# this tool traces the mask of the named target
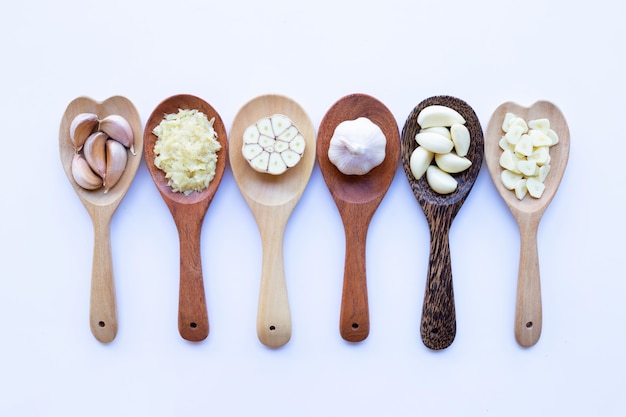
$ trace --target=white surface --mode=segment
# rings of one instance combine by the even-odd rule
[[[597,0],[591,4],[566,1],[473,1],[404,2],[320,1],[302,4],[290,1],[150,2],[111,1],[92,7],[80,1],[14,2],[4,6],[0,20],[2,144],[3,215],[0,219],[0,326],[2,333],[0,364],[0,414],[10,416],[212,415],[229,416],[444,415],[482,416],[625,415],[626,363],[623,356],[626,290],[622,262],[626,228],[619,195],[623,188],[624,115],[626,111],[624,1]],[[58,152],[58,128],[65,108],[75,97],[84,95],[100,100],[120,93],[135,102],[144,122],[158,102],[172,94],[191,93],[205,99],[219,111],[228,128],[241,105],[260,94],[281,93],[301,103],[317,127],[326,111],[337,99],[354,92],[371,94],[391,108],[401,129],[412,108],[431,95],[448,94],[462,98],[474,108],[485,129],[492,111],[505,100],[527,105],[544,98],[557,104],[568,119],[571,135],[571,155],[562,185],[540,226],[539,243],[544,309],[543,335],[535,348],[521,349],[513,338],[513,322],[519,234],[514,220],[497,194],[485,165],[469,198],[454,223],[451,238],[458,330],[455,342],[445,351],[433,352],[424,347],[418,333],[430,241],[426,223],[401,168],[370,226],[367,250],[371,332],[365,343],[348,344],[339,337],[338,324],[345,239],[339,215],[316,164],[309,186],[289,222],[285,238],[286,269],[293,320],[293,339],[283,348],[271,351],[257,341],[255,326],[261,254],[259,232],[228,168],[204,223],[202,250],[211,331],[207,340],[194,345],[180,338],[177,328],[178,238],[171,217],[143,163],[111,226],[120,328],[115,342],[103,346],[92,337],[87,323],[93,235],[90,220],[63,173]]]

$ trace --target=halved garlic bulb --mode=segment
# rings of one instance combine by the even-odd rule
[[[341,122],[335,129],[334,134],[329,143],[328,155],[330,162],[334,164],[343,174],[350,175],[364,175],[383,162],[385,158],[386,138],[380,127],[367,118],[360,117],[354,120],[349,120]]]
[[[293,122],[286,115],[276,114],[260,120],[246,129],[243,136],[242,154],[255,171],[276,175],[280,175],[297,164],[301,160],[306,144],[305,139]]]

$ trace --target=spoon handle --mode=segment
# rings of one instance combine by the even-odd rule
[[[528,347],[533,346],[539,339],[542,328],[542,309],[539,260],[538,255],[537,241],[538,219],[532,218],[528,220],[520,219],[519,223],[521,240],[520,245],[520,262],[518,275],[516,309],[515,316],[515,336],[517,341],[521,346]]]
[[[114,282],[110,233],[110,216],[99,215],[97,214],[93,216],[94,233],[94,245],[90,299],[90,327],[92,332],[96,339],[103,343],[111,342],[116,336],[118,327],[115,290]]]
[[[276,222],[268,223],[261,234],[262,240],[262,271],[257,319],[257,334],[260,342],[269,347],[279,347],[287,343],[291,337],[292,326],[283,259],[283,241],[286,222]]]
[[[456,319],[452,277],[452,273],[449,240],[449,227],[443,227],[431,232],[431,237],[429,267],[423,307],[421,326],[421,334],[423,342],[430,349],[438,350],[446,348],[453,342],[456,332]]]
[[[179,311],[178,320],[179,333],[184,339],[195,342],[203,340],[208,336],[209,328],[208,316],[205,295],[201,259],[200,242],[202,219],[197,222],[189,220],[177,223],[179,231],[180,253]]]
[[[346,248],[342,297],[340,319],[340,334],[346,340],[352,342],[359,342],[367,338],[370,329],[366,275],[366,245],[367,227],[351,226],[345,225],[346,237]]]

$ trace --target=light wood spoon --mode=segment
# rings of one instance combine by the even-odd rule
[[[112,217],[130,187],[140,163],[143,139],[140,116],[132,103],[126,97],[116,96],[101,102],[85,97],[76,98],[68,105],[61,122],[59,137],[59,146],[62,165],[69,180],[80,200],[86,208],[92,220],[94,228],[94,246],[90,298],[90,328],[96,339],[105,344],[114,340],[118,329],[118,323],[110,235],[110,225]],[[70,139],[69,129],[72,121],[79,113],[95,113],[101,119],[112,114],[122,115],[130,124],[133,132],[135,155],[128,151],[128,161],[122,177],[117,184],[106,193],[102,189],[93,191],[85,190],[77,184],[72,175],[71,164],[75,151]]]
[[[424,213],[430,227],[430,247],[429,266],[421,322],[421,336],[424,343],[428,348],[436,350],[447,348],[453,341],[456,334],[456,320],[449,239],[449,233],[452,223],[472,188],[482,166],[484,151],[484,140],[481,125],[473,109],[462,100],[448,96],[435,96],[422,101],[409,115],[401,134],[403,167],[410,185]],[[421,110],[430,105],[443,105],[458,111],[464,118],[471,137],[471,142],[467,158],[473,163],[466,171],[454,175],[459,185],[455,191],[446,195],[439,194],[431,189],[426,180],[425,175],[418,180],[412,175],[410,168],[410,157],[417,144],[415,136],[421,128],[417,122],[417,117]]]
[[[486,163],[495,186],[516,220],[520,231],[520,255],[514,328],[516,340],[521,346],[528,347],[533,346],[539,340],[542,329],[542,307],[540,283],[540,273],[537,240],[538,227],[543,214],[554,196],[562,179],[568,159],[570,146],[570,137],[569,130],[565,117],[555,105],[546,101],[539,101],[527,108],[512,102],[503,103],[496,109],[491,117],[486,131],[485,148]],[[541,118],[548,118],[551,127],[559,136],[559,143],[550,148],[550,171],[545,181],[545,190],[542,196],[538,199],[527,196],[522,200],[517,199],[514,192],[505,188],[501,180],[502,169],[498,163],[502,150],[499,146],[499,142],[503,135],[502,124],[505,116],[509,111],[528,121]]]
[[[400,145],[398,125],[393,115],[386,106],[375,98],[362,94],[353,94],[342,98],[331,107],[322,120],[318,133],[318,160],[321,171],[340,213],[344,227],[346,243],[345,263],[340,318],[340,334],[346,341],[357,342],[362,341],[368,336],[370,328],[366,273],[366,242],[368,227],[374,214],[392,182],[396,172],[400,155]],[[359,117],[366,117],[381,128],[386,138],[385,158],[381,164],[364,175],[344,175],[328,158],[328,148],[336,127],[343,121],[355,119]]]
[[[261,280],[257,320],[257,334],[260,342],[269,347],[280,347],[290,340],[292,328],[283,259],[283,240],[287,222],[307,185],[314,165],[316,149],[314,126],[305,111],[295,102],[288,98],[278,95],[264,95],[251,100],[241,108],[234,119],[230,135],[230,163],[236,183],[255,217],[260,232],[263,250]],[[242,156],[243,134],[246,128],[263,118],[279,113],[290,118],[304,136],[306,142],[304,154],[299,163],[282,174],[276,176],[255,171]]]
[[[144,153],[147,167],[155,184],[172,215],[179,234],[180,268],[178,326],[180,335],[185,339],[191,341],[202,341],[209,335],[209,325],[201,259],[201,234],[203,222],[209,206],[221,182],[227,162],[228,146],[226,129],[218,112],[207,102],[195,96],[182,94],[170,97],[161,102],[153,111],[146,124],[144,132]],[[154,146],[158,137],[152,131],[163,119],[166,114],[178,113],[179,109],[190,110],[197,110],[205,114],[209,120],[215,118],[213,126],[222,147],[217,153],[218,157],[215,175],[206,189],[200,192],[193,192],[186,197],[183,193],[173,192],[163,171],[154,165]]]

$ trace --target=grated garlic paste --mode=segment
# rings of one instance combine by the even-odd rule
[[[187,110],[179,109],[178,114],[167,114],[158,126],[154,128],[153,132],[158,138],[154,147],[155,158],[154,160],[155,166],[164,171],[169,184],[174,192],[181,192],[187,195],[194,191],[201,191],[207,188],[215,174],[217,159],[216,152],[221,149],[221,145],[217,139],[217,134],[213,128],[214,118],[209,121],[206,115],[196,110]]]

